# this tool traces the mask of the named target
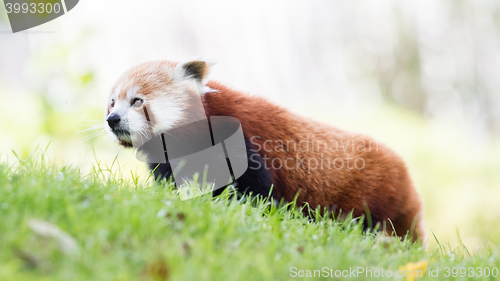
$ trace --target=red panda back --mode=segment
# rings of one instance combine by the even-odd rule
[[[335,212],[341,210],[345,213],[352,210],[355,216],[363,215],[367,206],[374,221],[383,223],[390,219],[398,235],[403,237],[411,229],[419,234],[412,233],[414,238],[423,237],[424,232],[421,220],[421,201],[410,179],[405,165],[401,158],[385,146],[366,136],[343,131],[339,129],[295,114],[260,97],[247,95],[210,80],[207,86],[216,91],[206,93],[203,100],[207,116],[233,116],[241,122],[244,134],[251,142],[255,151],[261,155],[274,183],[273,196],[290,201],[299,193],[297,203],[307,203],[313,208],[320,206]]]

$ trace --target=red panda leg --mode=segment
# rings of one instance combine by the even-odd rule
[[[395,229],[395,234],[403,239],[407,234],[412,238],[413,242],[417,241],[420,237],[423,243],[425,239],[425,233],[423,219],[423,215],[420,208],[420,203],[419,201],[417,207],[409,209],[406,213],[401,213],[396,219],[392,220],[392,227],[389,222],[388,234],[392,234]],[[416,204],[417,202],[412,202],[412,204]]]

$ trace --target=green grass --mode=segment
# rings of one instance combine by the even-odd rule
[[[51,165],[39,155],[34,155],[30,160],[9,165],[0,164],[0,280],[282,280],[291,278],[290,268],[295,267],[299,270],[321,270],[325,267],[340,270],[361,267],[373,270],[388,269],[395,271],[409,263],[427,261],[432,270],[439,268],[440,278],[422,278],[435,280],[444,279],[445,267],[500,267],[500,249],[491,247],[470,254],[465,247],[451,248],[445,244],[429,250],[418,244],[363,232],[356,220],[336,221],[329,217],[318,218],[313,222],[294,208],[272,204],[265,200],[237,199],[226,193],[217,198],[203,196],[182,202],[170,183],[152,183],[143,176],[132,175],[132,180],[125,180],[120,167],[95,167],[94,172],[85,175],[76,169],[66,167],[58,168]],[[61,245],[61,240],[36,231],[29,224],[34,219],[50,222],[75,239],[78,249],[71,251]],[[361,274],[356,278],[341,278],[366,280],[365,274]],[[497,278],[484,278],[491,281]],[[459,277],[450,279],[464,280]]]

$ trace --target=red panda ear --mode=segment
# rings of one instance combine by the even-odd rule
[[[179,64],[178,67],[182,73],[182,77],[192,78],[196,80],[201,83],[208,73],[210,68],[210,64],[204,61],[198,60],[193,60],[195,61],[191,61],[184,63]]]

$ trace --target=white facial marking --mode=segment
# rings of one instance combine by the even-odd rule
[[[127,92],[127,98],[128,100],[132,100],[139,89],[141,87],[137,86],[134,86],[130,88]]]
[[[115,88],[114,95],[115,100],[116,98],[119,94],[121,90],[121,86],[118,86]]]
[[[153,103],[152,101],[148,106],[148,110],[151,110],[155,116],[155,124],[153,124],[154,129],[159,132],[164,132],[168,130],[173,128],[183,117],[183,110],[176,99],[172,97],[166,96],[157,97]]]

